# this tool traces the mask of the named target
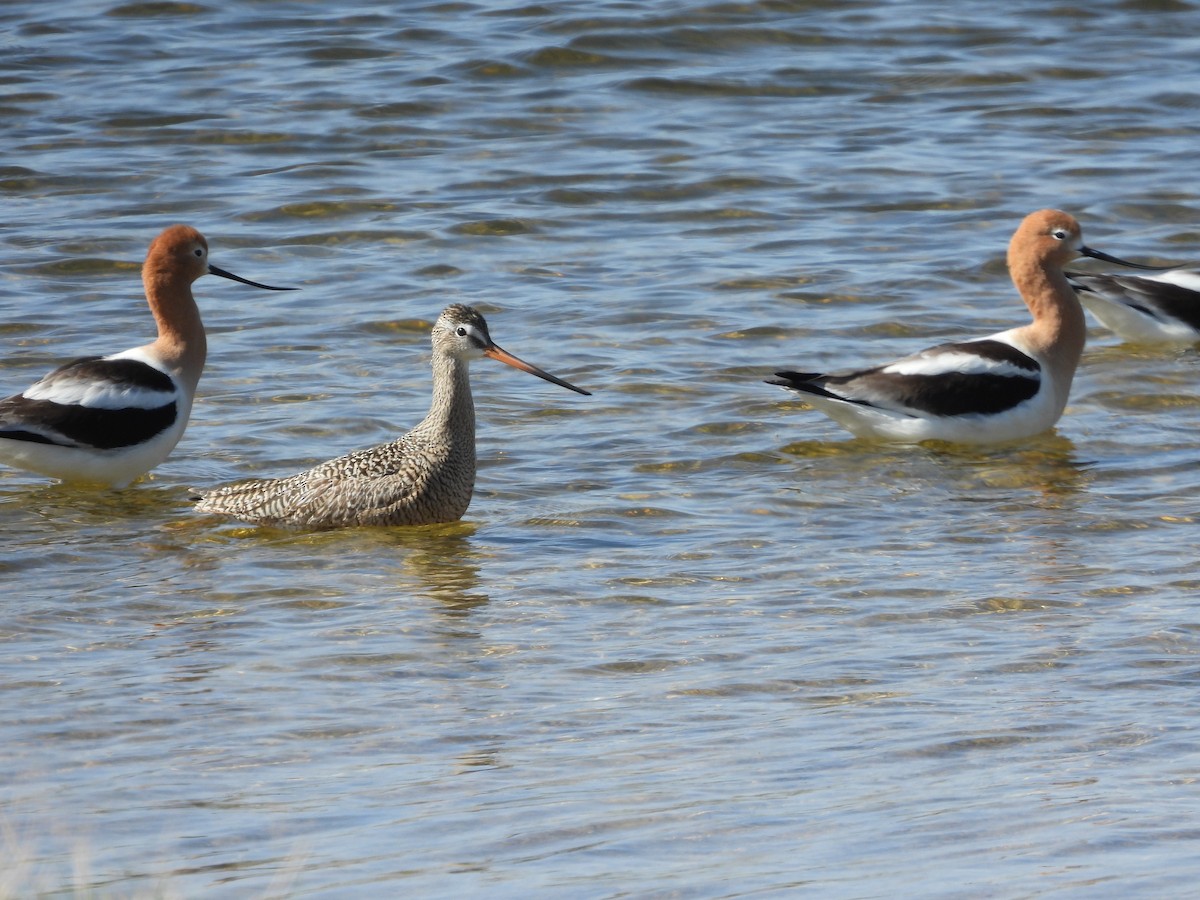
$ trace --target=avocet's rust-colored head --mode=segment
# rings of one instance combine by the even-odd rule
[[[144,278],[149,282],[190,284],[205,274],[212,274],[262,289],[275,291],[296,290],[296,288],[275,287],[246,279],[211,264],[208,259],[209,251],[207,240],[200,232],[191,226],[179,224],[170,226],[161,232],[150,245],[143,269]]]
[[[1060,269],[1079,256],[1083,248],[1081,228],[1077,220],[1066,212],[1053,209],[1043,209],[1027,215],[1015,232],[1010,242],[1008,254],[1010,264],[1034,264],[1040,266],[1051,265]]]
[[[1132,268],[1151,269],[1156,267],[1132,263],[1093,249],[1083,244],[1081,227],[1076,219],[1068,213],[1054,209],[1042,209],[1027,215],[1014,234],[1009,246],[1008,257],[1010,266],[1034,264],[1040,266],[1050,265],[1060,269],[1078,257],[1085,256]]]
[[[486,322],[481,314],[473,308],[462,304],[452,304],[444,309],[434,326],[432,340],[435,353],[451,356],[466,360],[488,357],[496,360],[583,395],[591,395],[588,391],[583,390],[524,361],[497,346],[491,339]]]

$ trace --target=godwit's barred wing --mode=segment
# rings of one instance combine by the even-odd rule
[[[224,514],[260,524],[326,528],[365,525],[412,525],[456,521],[465,513],[473,492],[475,452],[467,453],[447,442],[426,440],[411,433],[395,441],[345,455],[290,477],[242,482],[203,493],[197,511]]]

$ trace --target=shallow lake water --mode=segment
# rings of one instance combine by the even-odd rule
[[[864,443],[762,379],[781,367],[821,370],[890,359],[941,340],[1000,331],[1028,320],[1004,267],[1005,245],[1024,214],[1051,205],[1079,216],[1089,246],[1145,262],[1200,264],[1200,197],[1190,182],[1200,130],[1200,9],[1193,2],[963,5],[927,2],[190,3],[12,1],[0,8],[0,392],[14,393],[65,358],[132,347],[152,337],[137,267],[161,227],[182,220],[207,234],[217,266],[301,292],[271,296],[213,277],[195,285],[211,347],[190,427],[171,459],[130,490],[99,494],[0,469],[0,720],[0,896],[825,897],[1181,896],[1200,879],[1200,614],[1196,614],[1200,427],[1200,355],[1127,345],[1095,325],[1064,418],[1053,432],[1011,447],[895,447]],[[499,345],[593,392],[584,398],[486,360],[473,366],[480,468],[473,505],[455,526],[310,533],[250,527],[191,511],[192,490],[252,475],[281,475],[406,431],[429,404],[429,328],[448,302],[478,306]]]

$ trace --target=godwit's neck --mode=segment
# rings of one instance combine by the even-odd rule
[[[433,372],[433,399],[429,413],[421,425],[422,430],[433,431],[449,436],[464,435],[473,446],[474,439],[475,417],[469,379],[468,362],[455,357],[435,353],[432,364]]]
[[[142,273],[147,299],[158,328],[158,337],[150,346],[150,351],[174,374],[194,389],[203,370],[207,349],[206,335],[197,305],[192,294],[191,283],[161,271],[157,271],[147,265]]]

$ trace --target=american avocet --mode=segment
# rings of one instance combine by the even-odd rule
[[[1176,269],[1149,275],[1066,273],[1068,281],[1077,291],[1080,302],[1102,324],[1124,340],[1139,343],[1191,344],[1200,341],[1200,273],[1183,269]]]
[[[84,357],[55,369],[21,393],[0,401],[0,462],[67,481],[93,483],[122,487],[162,462],[177,444],[187,424],[195,392],[206,358],[206,336],[190,285],[198,278],[209,273],[267,290],[292,290],[253,282],[209,264],[206,238],[190,226],[177,225],[166,228],[151,244],[141,273],[146,297],[159,329],[156,341],[105,357]]]
[[[395,441],[342,456],[290,477],[246,481],[201,493],[198,511],[230,515],[251,523],[326,528],[368,525],[423,525],[456,521],[464,515],[472,495],[476,470],[475,419],[468,369],[470,360],[487,356],[583,395],[590,394],[502,350],[492,341],[484,318],[471,307],[455,304],[443,310],[432,330],[433,401],[428,415],[415,428]]]
[[[1082,309],[1061,268],[1080,254],[1124,265],[1126,262],[1083,246],[1080,227],[1073,217],[1058,210],[1043,210],[1027,215],[1011,239],[1007,258],[1011,276],[1034,318],[1030,324],[975,340],[942,344],[882,366],[837,374],[778,372],[770,382],[803,394],[803,398],[860,437],[907,443],[934,440],[968,443],[999,442],[1027,437],[1051,428],[1061,416],[1085,341],[1086,325]]]

